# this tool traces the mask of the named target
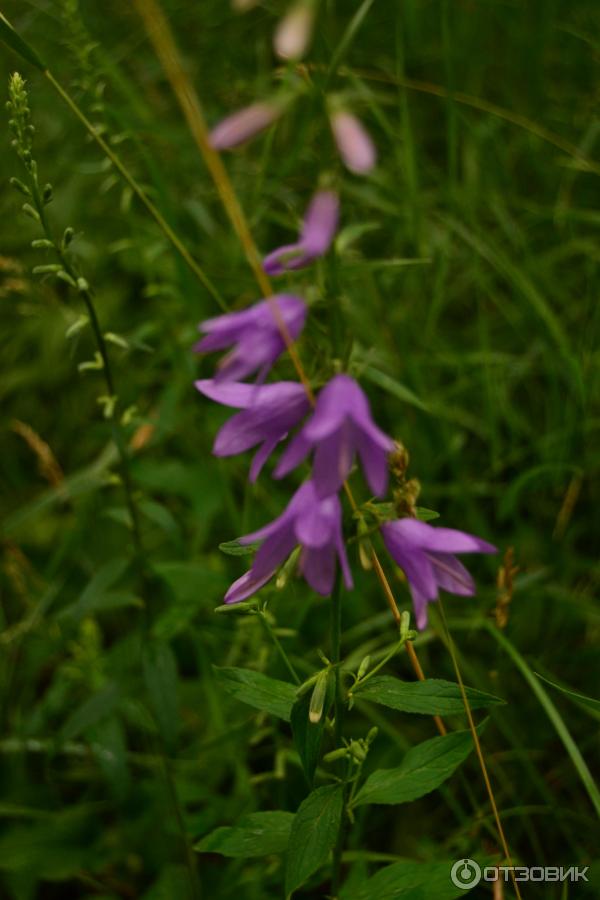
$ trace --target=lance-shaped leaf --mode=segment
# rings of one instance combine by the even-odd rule
[[[218,682],[227,692],[241,701],[257,709],[268,712],[286,721],[290,720],[291,711],[296,698],[296,691],[294,685],[280,680],[271,678],[261,673],[251,670],[233,667],[214,668]]]
[[[341,900],[407,900],[453,900],[466,894],[470,888],[453,885],[451,878],[451,872],[455,859],[445,862],[421,862],[403,861],[384,867],[371,877],[349,888],[343,889],[341,893]]]
[[[401,765],[397,768],[377,770],[369,776],[355,798],[353,806],[360,806],[368,803],[383,804],[399,804],[414,800],[431,792],[448,779],[474,748],[473,737],[469,729],[430,739],[410,749],[405,755]],[[479,733],[486,723],[482,723],[477,729]]]
[[[284,852],[287,848],[294,815],[293,813],[281,811],[264,811],[250,814],[244,817],[234,826],[217,828],[194,846],[197,851],[205,853],[215,853],[234,858],[244,858],[257,857]]]
[[[328,785],[312,792],[301,804],[294,818],[291,830],[286,861],[285,892],[287,898],[310,877],[327,859],[336,841],[343,812],[343,785]]]
[[[435,715],[448,715],[464,712],[464,705],[459,685],[455,683],[439,679],[430,679],[414,682],[405,682],[391,676],[375,676],[353,690],[353,695],[357,698],[368,700],[399,711]],[[471,709],[484,708],[505,703],[502,699],[478,690],[466,687],[465,691]]]
[[[0,11],[0,39],[23,59],[42,71],[46,71],[47,67],[33,48],[23,40],[3,14]]]

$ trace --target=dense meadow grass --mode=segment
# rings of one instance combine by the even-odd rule
[[[493,707],[481,743],[513,862],[530,866],[590,866],[587,883],[520,884],[522,898],[600,897],[597,767],[599,704],[565,694],[598,695],[598,487],[600,410],[598,404],[600,121],[597,114],[600,35],[595,0],[376,0],[371,4],[322,0],[313,46],[297,76],[309,86],[271,131],[223,158],[261,253],[288,242],[321,175],[333,172],[341,194],[341,225],[334,251],[310,268],[283,276],[276,283],[309,299],[311,314],[297,350],[315,386],[331,376],[331,359],[342,360],[367,392],[378,423],[410,451],[409,476],[421,482],[419,504],[440,514],[439,523],[480,535],[499,547],[498,557],[471,558],[477,597],[445,597],[445,626],[436,606],[414,644],[426,676],[457,681],[447,634],[451,634],[464,683],[506,701]],[[93,289],[95,306],[108,344],[140,538],[136,549],[103,383],[94,361],[97,350],[81,297],[64,281],[32,269],[55,261],[30,242],[43,237],[8,178],[24,176],[5,120],[0,147],[1,518],[0,691],[0,896],[12,900],[102,898],[265,900],[284,896],[285,855],[278,846],[246,857],[197,847],[204,837],[257,811],[295,812],[309,791],[289,724],[230,695],[217,667],[240,667],[290,682],[289,663],[302,681],[322,668],[319,651],[330,656],[330,599],[316,596],[299,578],[266,590],[266,614],[215,613],[227,587],[249,563],[218,548],[280,514],[297,480],[247,482],[247,457],[212,457],[212,440],[226,413],[194,391],[194,379],[211,377],[215,359],[192,354],[199,321],[220,311],[214,295],[202,284],[42,72],[5,46],[0,47],[1,82],[18,68],[28,84],[41,184],[54,185],[48,216],[55,235],[73,227],[72,259]],[[4,0],[0,8],[103,134],[229,308],[241,308],[262,296],[133,4],[68,0]],[[343,839],[339,893],[327,858],[308,875],[297,897],[437,899],[461,896],[440,863],[470,856],[492,865],[503,860],[498,833],[476,753],[440,788],[407,804],[358,806]],[[242,15],[222,0],[162,4],[209,123],[270,93],[284,76],[272,49],[273,30],[286,5],[266,0]],[[380,661],[398,640],[384,595],[350,541],[355,591],[342,591],[342,658],[355,670],[366,655]],[[433,719],[358,700],[343,722],[344,735],[357,740],[377,725],[364,773],[398,766],[408,748],[438,735]],[[326,124],[321,88],[347,93],[378,147],[379,163],[367,178],[343,174]],[[401,609],[412,608],[403,577],[377,544]],[[366,880],[397,861],[432,876],[398,874],[386,887]],[[414,681],[407,654],[400,652],[384,673]],[[506,590],[506,554],[511,547],[516,570],[512,590]],[[464,712],[444,717],[450,731],[468,728]],[[320,760],[315,785],[325,785],[335,768]],[[281,358],[278,377],[295,378],[289,358]],[[478,885],[470,896],[492,898],[492,885]],[[360,478],[353,476],[360,501],[369,499]],[[493,897],[516,896],[510,881]],[[496,582],[504,559],[504,588]]]

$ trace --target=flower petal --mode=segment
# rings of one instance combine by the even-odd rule
[[[265,463],[279,442],[284,439],[285,435],[280,437],[267,439],[257,451],[252,461],[249,474],[249,482],[255,483]]]
[[[498,550],[492,545],[477,537],[459,530],[435,526],[410,518],[406,518],[394,522],[395,532],[425,550],[443,553],[468,553],[472,552],[489,553],[494,553]]]
[[[281,457],[273,473],[274,478],[279,479],[283,477],[302,463],[310,451],[311,447],[304,437],[303,429],[293,438]]]
[[[440,588],[457,595],[468,596],[475,594],[476,587],[472,577],[464,565],[451,554],[430,552],[426,554],[432,563],[435,577]]]
[[[335,550],[331,545],[320,548],[304,548],[301,554],[299,566],[301,573],[311,587],[318,593],[324,596],[330,595],[333,589],[335,576],[336,556]]]
[[[417,547],[404,539],[395,526],[406,520],[399,520],[381,525],[381,530],[388,552],[404,572],[412,589],[413,585],[427,600],[435,599],[438,593],[437,584],[432,564],[425,554]]]
[[[213,379],[204,379],[195,381],[195,386],[200,393],[219,404],[241,409],[247,408],[257,401],[257,396],[258,388],[254,385],[235,382],[218,383]]]
[[[375,496],[383,496],[387,490],[389,475],[387,457],[387,451],[382,449],[380,444],[376,444],[368,434],[359,433],[356,440],[358,451],[367,481],[372,491]]]
[[[240,602],[250,597],[258,591],[272,576],[274,572],[268,573],[258,579],[251,569],[230,585],[224,597],[224,603],[229,604]]]

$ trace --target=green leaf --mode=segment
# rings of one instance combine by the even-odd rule
[[[374,875],[351,889],[342,890],[340,900],[397,900],[452,900],[465,894],[469,890],[454,886],[449,875],[455,860],[445,862],[436,862],[426,863],[407,861],[398,862],[381,869]]]
[[[415,510],[417,518],[421,521],[427,522],[436,519],[441,515],[437,512],[423,507],[416,507]]]
[[[242,818],[236,826],[218,828],[206,836],[194,846],[197,851],[205,853],[217,853],[228,857],[239,858],[259,857],[284,852],[288,844],[294,814],[282,811],[252,813]]]
[[[296,698],[296,690],[293,684],[276,679],[271,678],[261,673],[251,670],[232,667],[215,667],[216,678],[219,683],[227,692],[241,701],[257,709],[268,712],[286,721],[290,720],[292,708]]]
[[[574,702],[581,706],[585,707],[596,713],[600,713],[600,700],[584,695],[566,688],[548,679],[536,672],[534,673],[537,677],[549,685],[562,693]]]
[[[391,769],[378,770],[369,776],[355,798],[353,806],[360,806],[368,803],[383,804],[398,804],[411,801],[429,793],[438,787],[451,776],[457,767],[465,760],[472,750],[474,745],[470,729],[434,738],[417,745],[408,751],[399,767]],[[478,733],[485,723],[477,727]]]
[[[59,618],[71,618],[78,621],[90,613],[100,608],[118,605],[133,605],[137,601],[133,594],[125,592],[119,592],[115,593],[110,590],[119,580],[123,576],[129,565],[129,560],[121,557],[115,557],[98,569],[87,585],[76,602],[68,606],[59,613]]]
[[[321,717],[319,721],[315,723],[311,722],[309,716],[311,700],[313,692],[309,691],[305,693],[294,703],[291,713],[291,723],[294,742],[299,754],[303,768],[310,786],[312,786],[317,765],[320,757],[323,732],[329,708],[333,699],[334,681],[332,677],[328,677],[325,700]]]
[[[312,792],[301,804],[294,818],[291,830],[286,861],[285,892],[287,898],[299,887],[325,862],[336,841],[343,812],[343,785],[328,785]]]
[[[143,666],[144,678],[150,701],[159,730],[168,747],[172,749],[175,744],[179,725],[178,684],[177,664],[170,646],[166,641],[150,641],[144,648],[143,659]]]
[[[252,555],[256,550],[260,542],[255,542],[251,544],[241,544],[238,539],[226,542],[219,543],[219,549],[224,553],[231,556],[245,556]]]
[[[46,71],[47,67],[33,48],[23,40],[3,14],[0,12],[0,39],[9,47],[20,56],[41,71]]]
[[[72,740],[91,727],[112,714],[119,701],[119,691],[116,684],[110,684],[89,698],[70,715],[60,731],[59,738],[62,743]]]
[[[399,711],[433,715],[447,715],[465,712],[459,684],[439,679],[428,679],[424,681],[406,682],[391,676],[375,676],[351,691],[356,698],[368,700]],[[466,687],[465,692],[472,709],[484,708],[505,703],[502,699],[478,690]]]

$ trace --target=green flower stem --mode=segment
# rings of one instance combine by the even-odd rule
[[[34,206],[38,214],[41,227],[46,238],[51,244],[64,270],[77,286],[78,291],[85,305],[102,363],[102,370],[109,397],[116,397],[115,385],[106,343],[100,325],[90,288],[83,284],[77,272],[60,244],[54,239],[40,192],[37,176],[26,167],[27,176]],[[143,553],[139,515],[133,494],[133,485],[129,468],[129,458],[123,433],[116,419],[114,410],[111,419],[112,436],[119,455],[121,472],[128,511],[130,516],[136,556],[141,559]]]
[[[181,240],[143,190],[115,152],[110,147],[70,95],[55,78],[49,70],[45,69],[44,74],[58,94],[101,148],[123,178],[154,219],[162,231],[222,310],[226,312],[228,308],[222,296],[200,266],[194,259]]]
[[[259,611],[259,617],[268,636],[273,643],[278,653],[285,665],[294,681],[297,685],[301,685],[301,680],[277,636],[266,615],[263,611]]]

